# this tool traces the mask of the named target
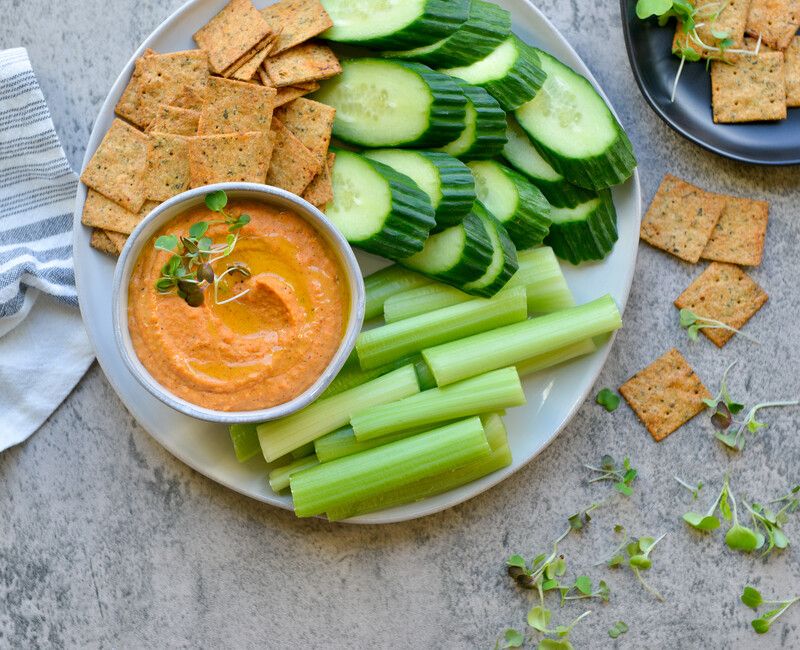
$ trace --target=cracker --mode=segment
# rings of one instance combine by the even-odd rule
[[[796,107],[800,106],[800,37],[795,36],[784,53],[785,59],[784,64],[784,68],[786,88],[786,102],[788,107]]]
[[[148,156],[148,169],[145,178],[145,191],[148,199],[156,201],[164,201],[188,189],[189,179],[189,139],[185,136],[157,133],[151,133],[150,138],[150,148]]]
[[[189,139],[189,158],[190,188],[214,183],[234,181],[264,183],[272,152],[272,141],[269,135],[258,131],[253,132],[197,136]]]
[[[306,43],[294,47],[276,56],[271,56],[265,60],[263,65],[274,87],[283,87],[305,82],[316,81],[329,78],[341,72],[341,67],[336,56],[330,48],[324,45],[312,43]]]
[[[259,50],[242,65],[230,74],[229,77],[241,81],[250,81],[253,77],[257,75],[258,70],[264,60],[270,52],[272,42]]]
[[[159,203],[152,201],[145,201],[140,210],[136,213],[126,210],[118,204],[92,189],[88,189],[82,215],[82,224],[129,235],[141,221]]]
[[[278,54],[310,39],[331,27],[333,22],[319,0],[281,0],[261,10],[261,14],[264,18],[274,29],[281,28],[272,54]]]
[[[123,248],[126,242],[127,242],[128,236],[124,234],[112,231],[105,231],[105,234],[108,238],[112,244],[114,248],[117,255],[121,254]]]
[[[656,442],[660,442],[706,408],[702,400],[713,398],[680,352],[674,348],[629,379],[618,391],[626,400]]]
[[[746,266],[757,266],[761,263],[768,220],[769,206],[767,202],[744,198],[729,197],[722,215],[701,255],[703,259],[725,262]]]
[[[768,298],[767,293],[738,266],[720,262],[712,262],[674,302],[677,308],[690,310],[700,317],[720,321],[738,330],[761,308]],[[700,330],[718,347],[724,346],[734,333],[724,329],[705,328]]]
[[[705,191],[667,173],[664,178],[641,224],[640,238],[653,246],[661,249],[691,263],[697,263],[719,219],[725,206],[725,197]]]
[[[271,34],[271,29],[260,13],[253,5],[251,0],[232,0],[207,24],[194,34],[194,39],[200,48],[208,53],[209,65],[212,71],[221,74],[251,52],[266,38]]]
[[[199,111],[181,108],[174,106],[159,104],[154,118],[145,130],[147,132],[154,132],[178,135],[191,136],[197,134],[198,123],[200,114]]]
[[[786,97],[786,87],[784,75],[784,56],[782,52],[764,52],[753,56],[739,56],[729,63],[717,61],[712,62],[711,71],[713,120],[717,123],[731,123],[757,121],[779,120],[787,118]]]
[[[276,95],[276,89],[234,80],[212,77],[207,85],[206,101],[201,112],[198,129],[198,135],[208,135],[228,133],[240,133],[258,131],[269,134]]]
[[[332,107],[304,98],[299,98],[278,108],[275,115],[318,159],[321,166],[325,164],[330,143],[336,110]]]
[[[144,177],[146,169],[149,143],[147,135],[116,118],[81,175],[81,179],[85,184],[118,203],[131,212],[137,212],[145,201],[144,186]]]
[[[335,153],[328,153],[326,157],[326,163],[310,183],[303,193],[302,197],[310,203],[319,209],[323,208],[334,198],[332,180],[332,174],[335,157]]]
[[[202,50],[190,50],[176,53],[146,55],[136,61],[133,75],[115,109],[117,114],[142,128],[147,127],[156,116],[161,104],[176,106],[189,109],[198,109],[202,101],[202,96],[209,76],[207,55]]]
[[[108,235],[106,231],[95,227],[92,231],[90,242],[90,246],[104,253],[115,256],[119,254],[117,248]]]
[[[277,119],[273,119],[272,129],[273,133],[274,149],[272,158],[266,179],[266,183],[286,190],[300,196],[323,166],[315,155]]]
[[[703,42],[713,46],[718,40],[711,31],[726,33],[732,42],[730,48],[741,48],[744,43],[745,32],[751,0],[729,0],[725,7],[720,13],[716,20],[698,19],[699,25],[696,29],[698,35]],[[693,49],[703,57],[716,56],[719,52],[713,52],[698,45],[688,37],[688,33],[684,33],[682,24],[678,22],[673,42],[673,51],[683,46],[687,46]],[[705,4],[704,0],[700,1]]]
[[[786,49],[794,37],[800,25],[800,0],[752,0],[750,7],[746,29],[747,33],[755,37],[761,35],[763,42],[773,48],[780,50]]]

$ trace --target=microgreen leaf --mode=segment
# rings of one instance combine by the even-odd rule
[[[593,591],[592,582],[589,577],[584,575],[585,576],[577,576],[575,583],[575,588],[582,593],[586,595],[590,595]]]
[[[695,529],[703,531],[710,531],[719,528],[720,522],[718,518],[712,515],[704,515],[692,512],[688,512],[683,515],[684,521]]]
[[[524,640],[524,635],[516,629],[509,628],[504,631],[503,645],[500,648],[517,648],[522,647]]]
[[[590,479],[590,483],[601,481],[609,481],[613,482],[615,489],[626,496],[630,496],[633,494],[632,483],[637,478],[638,474],[637,470],[631,466],[629,458],[625,458],[621,467],[617,465],[616,461],[610,455],[604,455],[601,459],[600,467],[596,467],[589,465],[584,466],[597,474],[594,478]]]
[[[622,621],[617,621],[608,631],[609,636],[613,639],[616,639],[623,634],[625,634],[629,629],[628,625]]]
[[[196,240],[202,238],[206,233],[209,227],[209,223],[203,221],[193,224],[189,229],[189,235]]]
[[[550,610],[541,606],[535,606],[527,613],[527,622],[529,626],[543,633],[548,633],[552,614]]]
[[[611,412],[615,411],[618,407],[620,403],[620,397],[611,390],[607,388],[603,388],[598,393],[595,399],[596,403],[603,407],[606,411]]]
[[[536,650],[574,650],[574,648],[568,639],[554,639],[546,638],[541,640]]]
[[[214,212],[220,212],[227,206],[227,194],[222,190],[217,190],[206,195],[205,200],[205,204],[208,209]]]
[[[636,7],[636,13],[638,18],[642,19],[646,19],[652,16],[660,17],[668,12],[672,9],[673,4],[672,0],[638,0]]]
[[[162,235],[157,238],[155,242],[155,248],[161,250],[168,252],[173,252],[178,244],[178,238],[174,235]]]
[[[763,602],[763,598],[758,590],[751,586],[746,586],[743,591],[742,595],[740,597],[741,601],[747,606],[753,609],[757,609]]]

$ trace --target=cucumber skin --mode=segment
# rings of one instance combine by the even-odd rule
[[[595,197],[595,192],[578,186],[566,181],[550,183],[537,180],[533,180],[533,184],[540,190],[551,206],[559,208],[573,208]]]
[[[411,256],[422,249],[435,222],[429,198],[410,178],[379,162],[359,156],[364,160],[389,183],[392,198],[391,213],[387,218],[381,231],[365,240],[353,241],[347,240],[352,244],[368,252],[396,260]],[[340,151],[336,155],[358,155],[351,152]]]
[[[497,100],[488,93],[484,88],[471,85],[459,80],[460,86],[468,101],[472,103],[477,113],[476,138],[467,150],[457,155],[459,159],[465,161],[491,159],[500,154],[507,141],[506,131],[507,127],[506,114]]]
[[[437,232],[451,226],[460,224],[469,212],[476,198],[474,177],[468,167],[461,161],[445,153],[428,151],[421,151],[420,153],[434,162],[439,172],[442,187],[448,187],[448,195],[443,194],[442,199],[436,209],[434,217],[436,222],[432,232]]]
[[[587,159],[570,158],[563,156],[537,139],[525,126],[519,115],[515,112],[518,122],[529,136],[534,146],[550,165],[568,181],[580,187],[593,190],[603,190],[622,183],[632,176],[634,170],[638,164],[629,138],[617,119],[606,104],[616,127],[617,136],[614,142],[602,153]],[[540,56],[547,57],[565,68],[591,86],[593,91],[597,92],[589,80],[548,54],[535,48],[531,48]]]
[[[507,222],[501,222],[517,249],[522,250],[541,245],[549,232],[551,224],[549,217],[550,203],[539,188],[513,169],[500,165],[502,171],[514,184],[519,196],[519,202],[515,214]]]
[[[533,98],[545,82],[546,75],[539,64],[539,58],[536,50],[512,35],[518,55],[514,63],[508,72],[503,78],[478,84],[494,97],[505,111],[512,111],[529,101]]]
[[[474,210],[486,229],[493,228],[497,234],[503,255],[504,263],[500,272],[491,283],[481,288],[465,288],[462,290],[469,294],[485,297],[492,297],[505,286],[519,268],[519,262],[517,256],[517,249],[503,224],[492,215],[480,202],[476,201]]]
[[[604,259],[613,248],[618,238],[617,225],[617,216],[610,193],[606,190],[599,193],[601,201],[599,208],[586,220],[552,224],[546,242],[560,259],[564,259],[576,266],[584,261]]]
[[[470,0],[427,0],[425,4],[425,13],[399,31],[385,36],[368,39],[331,39],[327,31],[322,33],[321,38],[338,42],[349,43],[379,50],[385,49],[414,48],[429,45],[449,36],[468,20],[470,8]]]
[[[465,249],[460,260],[454,267],[442,273],[428,273],[423,269],[408,265],[403,259],[397,261],[401,264],[412,270],[460,289],[467,283],[474,281],[483,276],[491,263],[493,248],[485,229],[477,216],[470,212],[458,226],[464,229],[466,237]]]
[[[470,9],[469,18],[437,48],[431,52],[415,54],[413,50],[398,52],[387,52],[386,56],[417,61],[435,67],[454,67],[472,64],[488,55],[511,34],[511,13],[494,4],[480,0],[473,0]]]

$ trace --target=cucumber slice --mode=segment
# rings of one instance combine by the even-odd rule
[[[550,215],[552,222],[546,243],[550,245],[557,256],[574,264],[589,260],[601,260],[612,250],[618,238],[616,222],[617,218],[610,192],[606,190],[601,192],[593,199],[573,208],[552,208]]]
[[[501,223],[482,205],[480,201],[476,201],[472,211],[482,222],[492,243],[493,253],[492,262],[484,275],[480,279],[463,285],[463,291],[470,294],[491,297],[504,287],[519,268],[516,249],[508,233]]]
[[[547,53],[537,50],[541,64],[547,76],[544,86],[534,98],[516,109],[515,113],[520,124],[533,141],[534,145],[553,168],[568,181],[582,187],[596,190],[610,187],[623,182],[631,176],[637,164],[630,141],[602,98],[595,90],[589,81]]]
[[[469,65],[491,53],[494,49],[507,39],[511,31],[511,20],[510,13],[494,4],[480,0],[472,0],[467,21],[448,37],[429,45],[409,50],[389,52],[385,52],[384,56],[395,58],[415,60],[432,66],[447,67]]]
[[[460,81],[460,86],[467,100],[466,113],[466,127],[459,138],[441,148],[442,151],[466,161],[493,158],[499,154],[506,142],[506,114],[495,99],[484,89],[478,86],[473,86]]]
[[[493,257],[492,245],[482,221],[471,211],[460,224],[430,236],[421,252],[400,261],[404,266],[461,289],[465,284],[482,278],[491,265]]]
[[[442,71],[448,74],[461,79],[470,84],[484,87],[500,104],[504,110],[512,111],[532,99],[545,81],[545,74],[539,65],[539,60],[536,50],[512,35],[485,57],[468,66],[451,68]]]
[[[343,61],[341,74],[325,82],[313,98],[336,109],[333,134],[344,141],[369,147],[400,146],[440,147],[460,136],[465,127],[466,109],[466,98],[456,82],[451,78],[419,63],[384,59],[362,58]]]
[[[364,152],[366,157],[380,162],[411,178],[430,197],[438,230],[460,223],[471,208],[476,196],[474,179],[470,170],[465,164],[445,153],[397,149],[381,149]]]
[[[398,259],[410,256],[422,249],[434,224],[433,209],[427,195],[408,177],[379,162],[367,159],[353,152],[338,150],[332,176],[334,199],[328,206],[326,216],[343,234],[350,243],[367,251],[393,259]]]
[[[322,0],[322,5],[333,21],[333,25],[320,36],[328,40],[355,44],[378,49],[410,48],[428,45],[449,36],[469,18],[470,0],[385,0],[379,3],[372,0]]]
[[[468,164],[475,178],[478,199],[505,228],[518,250],[541,245],[548,232],[550,224],[549,214],[550,206],[540,190],[515,171],[495,161],[473,161]]]

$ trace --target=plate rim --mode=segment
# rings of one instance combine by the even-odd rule
[[[767,159],[739,154],[711,144],[698,135],[678,125],[662,110],[649,88],[644,82],[639,65],[634,61],[636,60],[628,17],[629,7],[637,0],[620,0],[620,15],[628,62],[635,81],[641,93],[650,107],[663,122],[682,137],[710,152],[728,159],[743,163],[768,167],[800,166],[800,157],[793,159]]]
[[[369,525],[398,523],[423,518],[454,507],[490,490],[529,464],[550,446],[584,404],[594,384],[605,366],[617,336],[616,331],[595,355],[602,355],[598,366],[586,388],[562,416],[550,435],[537,450],[516,467],[510,466],[489,476],[490,480],[454,499],[441,503],[431,503],[412,515],[387,515],[380,512],[344,520],[335,523]],[[208,479],[246,497],[294,513],[291,503],[269,501],[244,491],[224,478],[211,477],[180,450],[166,444],[139,421],[124,395],[119,378],[107,371],[105,363],[97,353],[94,331],[81,300],[83,271],[80,265],[75,265],[75,280],[79,298],[80,313],[96,358],[107,380],[124,406],[142,429],[173,457]],[[136,60],[145,49],[146,43],[161,35],[170,24],[195,5],[209,0],[187,0],[147,35],[133,53],[112,84],[96,115],[81,165],[83,170],[96,149],[90,150],[89,145],[94,139],[98,117],[112,110],[112,92],[123,79],[129,78]],[[588,73],[587,78],[619,121],[619,116],[610,100],[585,61],[551,20],[530,0],[520,1],[546,25],[554,37],[581,63]],[[630,294],[638,257],[638,244],[623,276],[621,299],[617,301],[623,318]],[[626,183],[631,185],[631,200],[635,206],[635,220],[637,225],[641,222],[642,210],[641,182],[638,165]],[[73,219],[73,246],[85,236],[78,207],[85,201],[86,186],[79,181],[76,197],[76,207]],[[373,518],[380,514],[380,522]]]

